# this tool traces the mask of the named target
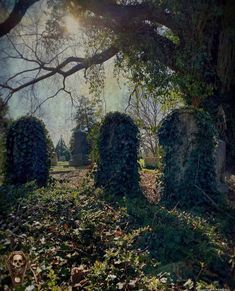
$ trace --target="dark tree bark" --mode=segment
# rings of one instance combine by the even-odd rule
[[[15,0],[15,4],[12,11],[11,12],[4,22],[0,23],[0,37],[4,36],[5,35],[10,32],[13,28],[19,24],[27,11],[33,4],[39,1],[40,0]]]
[[[235,171],[235,92],[235,17],[234,19],[235,12],[235,3],[231,0],[222,1],[223,14],[215,19],[213,37],[211,37],[211,43],[209,43],[211,50],[211,59],[212,65],[215,69],[213,74],[209,76],[204,76],[207,82],[216,85],[216,88],[211,96],[206,101],[204,104],[205,108],[215,117],[215,120],[219,126],[218,130],[221,138],[225,140],[227,144],[227,165],[229,169]],[[220,123],[224,121],[224,125]]]

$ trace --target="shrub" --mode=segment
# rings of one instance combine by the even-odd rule
[[[100,131],[99,141],[98,143],[99,157],[95,179],[96,185],[104,188],[105,190],[114,195],[131,195],[139,190],[139,180],[138,165],[137,161],[138,157],[139,137],[139,132],[137,127],[129,116],[118,112],[116,112],[107,114],[101,126]]]
[[[44,125],[40,120],[34,117],[23,117],[12,123],[7,134],[6,145],[7,149],[5,171],[5,182],[9,184],[23,184],[35,180],[38,186],[44,186],[47,182],[49,176],[50,160],[50,146],[49,137]]]

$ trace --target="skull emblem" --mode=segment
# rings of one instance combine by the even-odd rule
[[[16,268],[20,268],[24,266],[25,262],[25,261],[22,255],[20,254],[15,254],[12,259],[12,265]]]
[[[25,254],[21,251],[14,251],[16,252],[12,252],[8,258],[7,263],[8,269],[10,273],[12,279],[13,285],[17,285],[22,284],[24,277],[24,275],[28,266],[28,259]]]

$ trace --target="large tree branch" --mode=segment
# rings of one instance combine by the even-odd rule
[[[154,21],[167,27],[171,29],[175,33],[180,36],[181,34],[181,30],[179,25],[176,21],[173,14],[161,8],[151,5],[147,3],[132,5],[124,5],[112,3],[108,3],[103,0],[96,1],[98,0],[77,0],[77,4],[81,6],[83,9],[88,10],[92,12],[97,16],[101,16],[110,21],[110,25],[113,26],[114,23],[120,26],[125,25],[125,26],[129,25],[133,25],[135,23],[139,23],[145,21]]]
[[[154,41],[156,57],[159,61],[174,71],[180,71],[176,63],[176,59],[179,46],[174,43],[169,39],[165,37],[156,29],[159,25],[153,25],[154,21],[170,28],[181,38],[181,30],[176,22],[175,22],[172,14],[167,12],[160,8],[154,8],[146,4],[129,5],[109,4],[102,0],[98,1],[92,0],[81,1],[83,0],[77,0],[78,3],[81,3],[82,8],[90,11],[95,14],[88,17],[82,20],[84,25],[89,25],[103,29],[108,28],[116,34],[123,33],[127,33],[127,37],[128,39],[128,34],[135,35],[135,39],[139,42],[139,47],[142,47],[144,55],[147,61],[149,56],[148,37],[150,38],[149,42],[150,44]],[[121,48],[128,53],[128,47]]]
[[[180,70],[178,66],[177,65],[176,59],[177,57],[177,47],[173,42],[162,36],[156,33],[155,33],[154,37],[155,41],[155,49],[156,59],[158,59],[160,63],[161,63],[168,67],[172,70],[177,72],[178,71]],[[148,56],[149,54],[148,50],[146,53],[145,51],[145,56]]]
[[[12,11],[4,22],[0,23],[0,37],[4,36],[5,35],[11,31],[22,19],[29,8],[31,6],[35,3],[39,1],[40,0],[15,0],[15,4]]]
[[[97,28],[103,29],[108,27],[116,34],[123,33],[123,32],[127,34],[127,41],[129,33],[130,35],[135,36],[135,40],[137,44],[138,48],[143,50],[145,61],[150,57],[149,45],[150,43],[151,47],[154,40],[155,53],[155,57],[162,63],[171,69],[175,71],[179,71],[180,70],[176,63],[176,59],[178,50],[179,50],[179,46],[174,43],[169,39],[160,34],[158,30],[152,25],[147,23],[143,23],[135,25],[132,24],[128,26],[123,25],[119,27],[113,23],[108,23],[107,19],[102,19],[95,16],[91,16],[83,20],[82,25],[90,25]],[[129,53],[129,49],[127,44],[125,43],[122,49],[125,52]],[[148,38],[150,39],[148,42]]]
[[[180,69],[177,65],[177,56],[179,47],[169,39],[159,34],[157,30],[153,27],[145,23],[139,30],[136,34],[136,38],[140,45],[138,46],[142,53],[142,59],[144,62],[149,61],[153,62],[155,59],[169,68],[174,71],[180,71]],[[154,52],[152,46],[154,42]],[[149,37],[150,41],[147,41]]]
[[[56,67],[49,67],[42,64],[38,67],[38,71],[49,71],[49,72],[35,78],[16,87],[12,87],[8,85],[8,81],[5,83],[0,85],[1,88],[9,90],[9,94],[6,100],[8,103],[13,94],[25,88],[35,84],[39,82],[49,78],[57,74],[62,75],[64,79],[77,72],[83,69],[86,69],[94,65],[101,64],[108,60],[118,53],[118,49],[115,47],[110,47],[104,51],[89,58],[71,57],[68,58]],[[69,69],[65,70],[65,66],[75,62],[77,63]],[[26,72],[23,70],[22,74]]]

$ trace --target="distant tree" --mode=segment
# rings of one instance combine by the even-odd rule
[[[89,99],[88,97],[82,96],[79,99],[79,104],[77,107],[76,113],[75,114],[74,119],[76,123],[76,129],[78,129],[85,132],[89,132],[89,131],[96,121],[97,116],[96,115],[96,104],[92,103]]]
[[[147,92],[142,86],[137,86],[134,90],[130,96],[128,101],[128,105],[126,111],[134,120],[138,126],[140,130],[140,145],[142,150],[146,153],[151,153],[156,158],[158,151],[158,141],[157,134],[160,122],[171,110],[176,108],[181,103],[180,95],[175,91],[171,90],[168,91],[166,97],[165,95],[159,96],[159,92],[157,90],[152,93]]]
[[[62,135],[58,142],[56,146],[55,151],[57,155],[59,161],[66,160],[64,161],[69,161],[70,157],[70,152],[62,137]]]
[[[90,100],[88,97],[82,96],[79,99],[79,103],[76,113],[74,117],[76,124],[75,128],[72,130],[72,134],[70,142],[70,149],[71,153],[75,153],[78,150],[76,144],[76,133],[80,131],[86,134],[86,143],[84,140],[84,145],[86,149],[85,143],[87,147],[89,154],[90,158],[93,162],[97,162],[98,157],[97,146],[97,135],[99,131],[100,124],[100,120],[103,114],[103,108],[101,99],[96,99]]]

